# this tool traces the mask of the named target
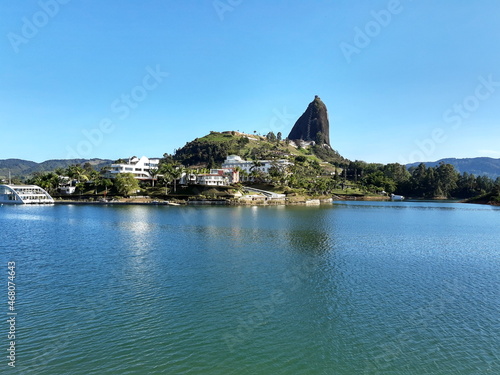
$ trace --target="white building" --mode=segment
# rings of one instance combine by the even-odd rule
[[[136,179],[141,180],[152,180],[152,177],[149,172],[152,168],[156,170],[159,166],[160,160],[159,158],[152,158],[150,159],[144,156],[140,158],[134,157],[130,158],[127,163],[120,163],[112,164],[108,176],[110,178],[115,178],[117,174],[122,173],[129,173],[133,174]]]
[[[60,176],[59,179],[60,183],[59,184],[58,190],[61,194],[68,195],[74,194],[76,190],[77,185],[79,181],[76,179],[71,179],[70,177],[66,176]]]
[[[222,164],[222,168],[234,168],[238,167],[242,170],[249,174],[254,170],[260,171],[264,174],[268,174],[270,169],[273,167],[277,167],[285,172],[287,167],[293,165],[293,163],[289,161],[284,159],[270,160],[259,160],[256,162],[243,160],[240,156],[236,155],[229,155],[226,159]]]
[[[0,185],[0,204],[53,204],[54,202],[53,198],[43,189],[41,187],[34,185]]]
[[[76,190],[76,186],[63,186],[59,187],[60,194],[69,195],[74,194]]]
[[[201,185],[214,186],[225,186],[229,185],[229,180],[227,176],[216,174],[199,174],[201,175],[197,175],[197,181],[196,179],[197,184]]]
[[[220,169],[211,169],[209,174],[184,174],[181,178],[181,184],[195,184],[211,186],[227,186],[233,183],[239,182],[239,171],[232,168],[224,168]]]

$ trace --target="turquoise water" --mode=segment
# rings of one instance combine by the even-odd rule
[[[1,285],[7,285],[7,262],[16,261],[16,369],[9,368],[5,354],[0,361],[0,373],[29,374],[399,374],[500,374],[500,210],[486,206],[425,202],[341,202],[319,207],[189,207],[123,206],[0,206],[0,249]],[[7,288],[0,292],[1,313],[7,320]],[[1,352],[8,353],[7,333],[0,335]]]

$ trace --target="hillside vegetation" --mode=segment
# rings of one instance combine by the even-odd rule
[[[456,158],[447,158],[432,162],[425,162],[426,167],[435,167],[442,163],[453,165],[458,172],[461,173],[467,172],[469,174],[473,174],[476,176],[486,176],[493,179],[500,177],[500,159],[496,159],[487,157],[478,157],[476,158],[464,158],[460,159]],[[407,164],[407,168],[416,167],[421,163],[416,163]]]
[[[308,146],[298,147],[287,140],[282,140],[280,135],[269,134],[265,136],[243,134],[234,132],[215,132],[187,143],[183,148],[176,150],[175,155],[166,155],[165,163],[178,163],[188,167],[192,166],[214,168],[219,166],[229,154],[236,154],[247,160],[255,160],[285,158],[294,163],[285,174],[277,170],[268,176],[256,178],[286,193],[296,193],[314,196],[347,193],[347,189],[355,189],[360,194],[387,195],[393,193],[418,198],[468,198],[489,193],[500,184],[500,179],[494,180],[485,176],[475,176],[466,172],[460,173],[451,165],[442,162],[435,166],[429,167],[422,163],[408,170],[404,165],[394,163],[385,165],[360,161],[349,161],[327,146],[319,146],[313,143]]]
[[[31,161],[19,159],[5,159],[0,161],[0,179],[7,179],[10,171],[12,177],[26,177],[31,176],[38,172],[50,172],[60,168],[66,168],[72,165],[79,165],[88,163],[98,170],[103,167],[112,163],[112,160],[100,159],[72,159],[52,160],[48,160],[41,163],[38,163]]]
[[[500,183],[494,186],[492,190],[486,193],[467,200],[465,201],[468,203],[489,204],[492,205],[500,206]]]
[[[176,151],[173,155],[165,154],[152,181],[141,182],[142,194],[152,195],[165,194],[168,189],[176,191],[176,182],[183,172],[191,170],[195,173],[207,173],[209,168],[219,168],[227,156],[233,154],[254,162],[254,167],[258,166],[260,160],[287,159],[291,162],[286,168],[272,167],[267,175],[253,167],[250,171],[239,171],[243,175],[251,176],[252,184],[263,184],[266,189],[284,193],[291,197],[300,195],[313,197],[349,195],[373,195],[379,197],[394,193],[416,198],[455,198],[466,199],[480,196],[478,202],[495,203],[499,202],[500,177],[495,180],[485,176],[476,176],[467,172],[459,173],[453,165],[442,162],[435,166],[428,167],[423,163],[408,169],[403,165],[395,163],[385,165],[360,161],[348,161],[327,145],[318,146],[314,142],[302,143],[298,145],[271,132],[265,136],[246,134],[234,131],[213,132],[203,137],[195,139]],[[10,169],[14,178],[15,175],[32,176],[28,181],[46,188],[52,192],[56,192],[62,176],[69,176],[79,181],[77,187],[80,194],[90,189],[95,195],[104,191],[111,194],[118,193],[124,194],[118,181],[107,181],[97,168],[101,165],[109,165],[111,161],[96,159],[89,162],[85,160],[53,160],[42,163],[37,163],[16,159],[0,160],[0,170],[6,175]],[[234,188],[239,189],[241,184],[236,184]],[[180,194],[184,187],[179,187]]]
[[[348,162],[335,151],[329,148],[315,145],[307,148],[293,146],[291,142],[281,139],[280,133],[277,135],[271,132],[266,136],[252,135],[231,131],[227,132],[210,132],[210,134],[187,143],[184,147],[177,149],[171,157],[176,161],[186,166],[202,166],[210,168],[219,167],[228,155],[234,154],[240,156],[246,160],[256,160],[289,158],[293,159],[297,156],[301,156],[321,162],[328,162],[334,164],[342,164]]]

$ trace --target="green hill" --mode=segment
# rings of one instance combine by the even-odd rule
[[[453,165],[457,171],[461,173],[466,172],[470,174],[474,174],[476,176],[485,176],[494,179],[500,176],[500,159],[496,159],[487,157],[477,157],[475,158],[464,158],[460,159],[454,158],[447,158],[432,162],[425,162],[424,164],[428,167],[433,167],[438,166],[441,162]],[[407,168],[419,166],[420,162],[407,164]]]
[[[36,172],[43,172],[52,171],[58,168],[65,168],[71,165],[79,164],[80,165],[88,162],[93,165],[95,169],[99,169],[103,166],[111,164],[112,160],[100,159],[75,159],[53,160],[48,160],[41,163],[38,163],[31,161],[19,159],[5,159],[0,161],[0,179],[7,179],[10,171],[12,177],[17,177],[24,178],[32,175]]]
[[[210,132],[210,134],[187,143],[184,147],[176,150],[173,156],[175,160],[186,166],[201,166],[210,168],[220,166],[227,156],[233,154],[238,155],[247,160],[256,160],[289,158],[299,156],[317,160],[319,162],[327,162],[337,164],[341,164],[349,161],[327,146],[322,146],[314,145],[303,147],[296,147],[293,142],[286,140],[281,140],[272,133],[270,133],[265,137],[257,135],[246,134],[234,131],[227,131],[225,132]]]
[[[495,188],[491,192],[469,199],[464,202],[468,203],[485,204],[496,205],[500,205],[500,192],[499,188]]]
[[[38,165],[38,163],[30,161],[19,159],[7,159],[3,160],[0,160],[0,179],[4,178],[8,178],[9,172],[10,170],[11,176],[21,177],[20,176],[28,175],[30,170]]]

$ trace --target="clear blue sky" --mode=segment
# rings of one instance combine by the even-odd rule
[[[226,0],[138,1],[54,0],[26,1],[3,0],[0,5],[0,159],[19,158],[37,161],[74,157],[115,159],[134,155],[161,156],[210,131],[238,130],[250,133],[282,132],[285,136],[316,94],[328,106],[332,147],[348,159],[382,163],[436,160],[445,157],[500,157],[500,6],[497,0],[400,0],[382,1],[322,0],[312,1]]]

